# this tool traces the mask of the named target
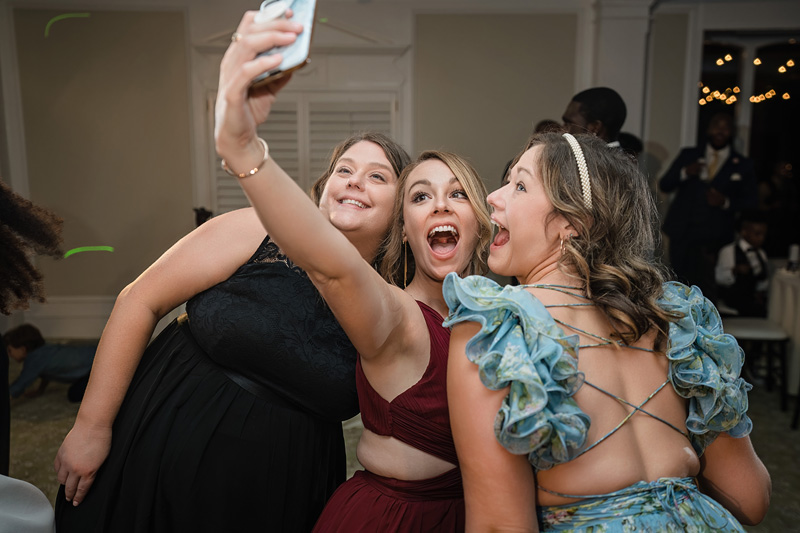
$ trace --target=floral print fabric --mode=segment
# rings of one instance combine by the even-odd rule
[[[578,336],[565,334],[541,302],[521,286],[501,286],[486,277],[472,276],[463,279],[451,273],[444,280],[443,293],[451,313],[443,324],[448,327],[460,322],[473,321],[481,325],[480,331],[466,345],[466,356],[478,365],[481,382],[492,391],[509,387],[509,392],[495,420],[495,432],[499,442],[513,454],[527,454],[529,462],[539,471],[573,459],[584,447],[591,420],[571,398],[584,382],[584,375],[577,369]],[[743,361],[743,353],[733,337],[723,333],[720,318],[715,308],[696,288],[669,281],[664,286],[664,296],[658,301],[664,309],[681,313],[684,317],[670,324],[667,356],[670,361],[669,380],[677,393],[688,400],[687,428],[694,448],[699,456],[721,431],[737,437],[749,435],[753,425],[747,414],[747,392],[752,387],[739,377]]]
[[[538,508],[539,521],[545,531],[561,531],[602,533],[653,532],[676,533],[723,532],[743,532],[743,529],[731,514],[715,501],[699,491],[691,478],[663,478],[653,482],[639,482],[619,491],[608,494],[589,497],[573,504]]]

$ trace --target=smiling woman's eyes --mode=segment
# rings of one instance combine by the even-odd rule
[[[346,167],[339,167],[338,169],[337,167],[336,173],[343,174],[348,174],[352,173],[350,169]]]
[[[423,200],[428,197],[427,193],[426,193],[422,191],[416,191],[418,192],[413,192],[411,195],[411,202],[413,203],[417,203]]]
[[[452,192],[451,195],[453,198],[464,199],[468,199],[468,195],[467,194],[464,190],[459,189]]]
[[[379,173],[374,173],[369,176],[372,178],[381,181],[385,182],[387,181],[384,175],[383,175]]]

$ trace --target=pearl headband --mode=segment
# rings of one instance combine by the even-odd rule
[[[569,143],[574,154],[578,167],[580,176],[583,199],[584,206],[588,209],[592,209],[592,202],[591,187],[587,165],[582,149],[575,137],[569,133],[564,133],[563,136]]]

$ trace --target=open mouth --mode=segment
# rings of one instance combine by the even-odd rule
[[[433,228],[428,235],[428,242],[431,249],[438,254],[446,254],[454,250],[458,243],[459,237],[457,229],[451,225],[441,225]]]
[[[346,198],[339,201],[340,204],[352,205],[359,208],[364,209],[365,209],[369,207],[365,204],[354,199]]]
[[[510,235],[507,229],[500,224],[494,220],[492,222],[496,227],[496,233],[493,241],[491,246],[498,247],[505,245],[510,239]]]

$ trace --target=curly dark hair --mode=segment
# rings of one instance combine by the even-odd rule
[[[61,232],[63,220],[53,213],[16,194],[4,183],[0,180],[0,313],[8,315],[14,310],[27,308],[30,299],[45,302],[42,275],[32,264],[29,256],[33,253],[52,256],[58,258],[63,257]]]
[[[584,206],[580,177],[574,154],[567,140],[559,133],[543,133],[532,136],[526,148],[543,146],[538,162],[545,193],[555,208],[551,216],[562,214],[576,230],[576,236],[564,242],[564,252],[559,262],[575,273],[588,298],[608,317],[615,331],[613,336],[630,345],[653,328],[657,331],[656,350],[662,349],[667,336],[667,324],[680,316],[663,310],[656,302],[663,293],[662,285],[669,276],[667,270],[655,256],[660,246],[657,210],[645,178],[633,160],[622,150],[608,147],[603,140],[593,135],[575,135],[585,155],[590,180],[593,206],[590,210]]]

